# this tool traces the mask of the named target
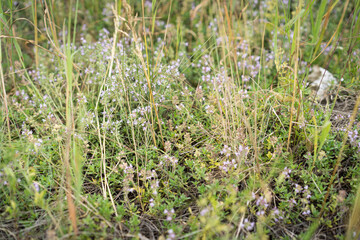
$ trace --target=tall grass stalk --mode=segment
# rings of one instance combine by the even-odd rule
[[[3,107],[5,111],[7,125],[8,131],[8,139],[10,143],[11,141],[11,132],[9,115],[7,99],[7,95],[5,87],[4,73],[3,66],[2,45],[2,39],[0,39],[0,63],[1,61],[0,69],[1,87],[3,98],[4,105]],[[2,20],[4,19],[0,19],[0,30],[2,33],[4,26]],[[1,9],[1,5],[0,7]]]
[[[106,159],[106,149],[105,145],[106,141],[106,131],[103,132],[102,137],[101,135],[100,126],[99,122],[98,111],[96,111],[97,130],[99,142],[100,142],[101,154],[102,162],[102,166],[103,176],[102,174],[103,181],[102,185],[103,189],[103,195],[106,199],[108,194],[109,195],[112,205],[116,215],[117,217],[117,211],[109,185],[108,180],[107,168]],[[114,58],[116,49],[117,38],[119,31],[119,22],[120,18],[118,17],[116,8],[112,9],[115,16],[114,21],[115,26],[115,30],[113,36],[113,45],[111,51],[111,56],[104,78],[103,82],[101,86],[97,100],[95,109],[97,110],[98,109],[100,98],[101,93],[104,88],[105,82],[108,77],[111,77],[114,62]],[[105,121],[105,114],[103,117],[103,121]]]
[[[346,234],[346,240],[358,240],[360,235],[360,190],[360,185],[357,186],[357,191],[354,203],[352,209],[351,215],[350,216]]]
[[[258,174],[260,172],[259,153],[257,138],[257,131],[256,127],[257,123],[256,114],[257,110],[257,94],[255,92],[253,100],[255,106],[252,112],[254,114],[253,118],[254,120],[252,125],[251,117],[247,116],[245,104],[241,99],[240,104],[240,112],[238,117],[243,123],[247,132],[249,137],[250,143],[254,151],[254,156],[253,158],[256,166],[254,171]],[[249,6],[249,3],[244,4],[244,1],[241,1],[243,15],[239,15],[239,19],[238,22],[242,22],[243,30],[243,36],[241,36],[244,40],[248,41],[249,47],[246,53],[244,49],[242,53],[243,54],[251,55],[251,41],[250,41],[248,25],[247,14],[244,13]],[[237,74],[240,76],[245,74],[245,68],[243,65],[243,69],[238,69],[239,73]],[[256,85],[253,80],[253,89]],[[241,88],[245,87],[242,83]],[[236,94],[238,93],[233,93]]]
[[[146,56],[146,63],[143,57],[143,56],[136,40],[137,38],[135,32],[133,32],[133,36],[137,45],[136,47],[137,49],[137,55],[143,66],[143,70],[146,78],[149,90],[150,99],[152,107],[154,110],[156,117],[156,118],[160,133],[162,145],[164,146],[164,140],[162,131],[162,127],[160,121],[157,108],[155,104],[151,83],[153,79],[150,79],[150,66],[148,48],[145,17],[144,6],[144,0],[142,0],[142,4],[143,30],[144,41]],[[155,146],[157,146],[157,143],[155,137],[155,132],[154,128],[152,128],[153,138]],[[153,127],[154,125],[153,114],[151,111],[152,125]],[[173,1],[170,1],[170,6],[172,2]]]
[[[339,32],[342,25],[343,20],[345,16],[348,4],[349,4],[349,0],[347,0],[345,3],[343,10],[342,15],[336,29],[330,39],[327,43],[326,45],[320,53],[315,57],[313,57],[310,63],[311,64],[319,57],[322,55],[326,48],[330,45],[334,38]],[[314,53],[315,54],[316,54],[315,50]]]
[[[144,208],[142,200],[142,195],[140,189],[139,169],[139,159],[137,147],[137,142],[135,134],[134,121],[134,120],[131,114],[130,114],[131,130],[131,135],[133,143],[134,148],[135,160],[137,176],[136,181],[137,179],[137,191],[140,203],[142,209]],[[131,113],[131,109],[129,96],[125,91],[126,106],[129,112],[129,113]],[[122,75],[120,73],[120,78],[122,85],[123,88],[126,89],[126,85],[127,86],[124,79]],[[123,72],[123,70],[119,61],[116,59],[117,68],[119,69],[119,72]],[[127,195],[125,196],[126,202],[128,202]]]
[[[301,0],[300,0],[298,6],[296,10],[296,15],[294,19],[296,19],[295,27],[293,40],[291,48],[291,56],[293,56],[294,71],[293,74],[294,76],[292,90],[293,90],[292,94],[292,98],[290,112],[290,120],[288,136],[287,143],[287,150],[289,150],[291,136],[292,132],[294,113],[295,110],[294,107],[296,99],[297,86],[299,86],[298,78],[299,62],[300,40],[300,33],[301,17],[300,17],[302,10],[303,1]],[[298,104],[300,105],[300,101]]]
[[[73,54],[71,48],[71,31],[72,27],[71,22],[71,11],[69,11],[68,25],[67,27],[68,33],[66,39],[65,29],[66,29],[64,25],[63,29],[64,55],[67,57],[64,61],[64,67],[66,75],[66,128],[65,141],[64,158],[64,162],[66,178],[66,192],[69,214],[70,219],[75,236],[78,234],[77,219],[76,207],[73,199],[72,192],[72,174],[70,162],[77,164],[76,163],[75,157],[72,153],[71,148],[73,144],[74,139],[74,116],[73,93],[73,84],[74,80],[73,71]],[[81,171],[81,169],[74,168],[74,171]],[[74,27],[74,33],[77,29]],[[72,4],[69,5],[72,6]]]
[[[33,3],[32,7],[33,13],[34,31],[34,37],[35,47],[34,45],[35,51],[35,63],[37,69],[39,66],[39,54],[38,49],[39,51],[38,44],[38,29],[37,12],[37,0],[34,0]]]
[[[157,57],[156,58],[154,69],[153,71],[157,73],[158,67],[160,64],[162,52],[164,51],[165,45],[162,45]],[[153,14],[152,26],[153,32],[155,25],[155,19],[157,11],[158,10],[154,10],[152,14]],[[167,18],[167,25],[169,24],[171,11],[172,9],[172,4],[170,4],[169,9],[168,15]],[[165,31],[163,39],[164,43],[166,41],[168,32],[168,28],[166,28]],[[154,7],[156,3],[156,0],[154,0]]]

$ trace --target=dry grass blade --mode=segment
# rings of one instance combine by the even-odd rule
[[[66,194],[68,206],[70,220],[72,224],[73,230],[76,236],[78,233],[76,211],[76,209],[72,195],[71,184],[70,156],[71,136],[71,132],[69,131],[66,137],[65,144],[64,156],[64,160],[66,176],[66,190],[67,188]]]
[[[356,196],[352,212],[350,217],[347,231],[346,236],[346,240],[352,240],[359,239],[360,235],[360,191],[360,185],[358,185],[357,193]]]
[[[142,65],[143,70],[147,83],[149,89],[150,99],[151,105],[154,110],[156,116],[157,122],[158,125],[163,146],[165,145],[162,131],[162,127],[160,121],[157,108],[155,104],[152,88],[151,83],[150,77],[149,73],[150,73],[149,65],[145,61],[138,43],[138,37],[135,30],[133,19],[131,12],[131,8],[129,4],[128,5],[126,1],[123,2],[129,20],[128,21],[130,27],[132,31],[132,35],[135,41],[135,54],[139,59]],[[157,145],[154,128],[152,128],[152,137],[155,145]],[[151,117],[153,125],[154,125],[153,114],[151,111]],[[144,36],[145,38],[145,45],[147,51],[146,38],[146,32]]]
[[[10,142],[11,140],[11,135],[10,124],[8,108],[7,97],[5,86],[4,76],[3,71],[2,65],[1,63],[0,69],[1,85],[2,89],[2,93],[3,97],[4,105],[3,107],[5,108],[6,119],[8,130],[8,136]],[[0,62],[2,62],[2,54],[0,53],[0,58]],[[0,52],[3,51],[1,49],[1,44],[0,42]]]

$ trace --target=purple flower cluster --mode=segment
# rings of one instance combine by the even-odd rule
[[[27,93],[23,90],[19,91],[17,91],[15,92],[15,96],[16,96],[20,99],[18,100],[20,102],[24,102],[32,106],[32,107],[36,107],[36,103],[31,99],[33,98],[29,96],[28,93]],[[13,103],[16,103],[17,101],[15,98],[13,98]]]
[[[228,172],[229,170],[234,168],[235,169],[237,168],[237,164],[235,160],[235,159],[230,160],[232,161],[227,160],[221,163],[223,164],[219,166],[220,170],[225,171],[223,172]]]
[[[327,47],[326,48],[327,43],[326,42],[322,42],[324,43],[321,43],[320,47],[321,49],[321,53],[322,51],[324,55],[328,55],[330,52],[332,47],[330,45]]]
[[[151,191],[152,189],[152,194],[156,196],[158,193],[158,191],[157,191],[159,187],[159,180],[152,180],[150,187]]]
[[[275,222],[280,222],[278,221],[283,220],[283,214],[279,211],[277,207],[276,207],[272,209],[272,215],[274,219]]]
[[[285,167],[282,173],[282,175],[286,178],[284,179],[289,178],[290,178],[290,174],[292,171],[293,170],[286,168],[288,167]]]
[[[134,180],[134,175],[135,171],[133,165],[126,162],[122,162],[120,165],[120,169],[122,169],[124,174],[123,187],[123,191],[125,194],[125,195],[130,192],[133,192],[135,189],[132,187],[131,186],[135,185]]]
[[[225,144],[223,148],[220,152],[220,154],[226,156],[224,157],[228,158],[235,155],[237,159],[241,159],[246,157],[248,153],[249,149],[249,148],[242,145],[240,145],[236,148],[233,151],[232,148],[230,146],[226,145]],[[227,172],[232,169],[237,169],[238,165],[238,163],[236,159],[230,159],[232,160],[227,160],[223,161],[221,165],[220,164],[219,169],[225,172]]]
[[[152,197],[149,201],[149,205],[150,207],[154,207],[155,205],[154,200]]]
[[[43,142],[43,140],[39,138],[37,138],[33,135],[33,131],[28,129],[27,128],[25,124],[26,123],[23,123],[22,128],[22,130],[21,135],[25,138],[30,142],[34,144],[34,145],[37,149],[40,148]]]
[[[239,227],[242,229],[244,229],[248,231],[252,231],[253,230],[255,226],[255,222],[248,221],[250,220],[247,218],[245,218],[243,222],[240,223]]]
[[[200,211],[200,216],[202,216],[202,217],[208,214],[212,209],[213,208],[209,206],[204,208]]]
[[[227,156],[225,157],[230,157],[230,156],[232,152],[231,147],[226,145],[225,144],[223,148],[220,152],[220,154]]]
[[[295,183],[294,185],[294,189],[295,193],[301,195],[300,199],[302,204],[302,215],[306,216],[310,215],[311,211],[309,209],[309,199],[312,197],[311,192],[307,185],[306,184],[303,188],[301,185]],[[290,207],[294,206],[292,205],[297,205],[297,201],[293,200],[295,199],[290,199],[289,202],[291,204]]]
[[[176,168],[178,161],[178,159],[177,158],[173,156],[169,156],[168,154],[164,154],[160,159],[161,159],[159,163],[160,166],[170,166],[170,164],[173,168],[174,169]]]
[[[256,201],[255,203],[257,207],[258,211],[256,213],[257,216],[264,216],[265,214],[265,212],[269,206],[268,199],[267,201],[266,197],[262,196],[259,197],[255,195],[255,199]],[[253,195],[254,197],[254,194]]]
[[[166,219],[167,221],[171,221],[175,212],[174,209],[170,209],[170,210],[165,209],[163,213],[166,215]]]
[[[353,130],[348,132],[348,136],[350,144],[356,148],[357,148],[358,153],[360,153],[360,136],[358,131],[356,128],[354,129]]]
[[[249,151],[249,148],[246,146],[240,145],[236,148],[233,151],[232,148],[230,146],[226,145],[225,144],[223,148],[220,152],[220,154],[226,156],[224,157],[229,157],[233,154],[237,157],[246,157]]]
[[[40,187],[38,183],[37,182],[33,182],[33,186],[35,191],[38,192],[40,191]]]
[[[176,236],[173,230],[174,229],[169,229],[168,231],[168,235],[166,239],[167,240],[172,240],[176,239]]]

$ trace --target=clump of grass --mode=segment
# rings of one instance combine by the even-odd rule
[[[35,54],[26,60],[27,54],[14,39],[22,28],[10,31],[14,11],[10,0],[2,16],[1,28],[9,35],[1,39],[1,52],[14,48],[18,56],[8,57],[1,70],[4,105],[2,115],[0,185],[1,236],[17,238],[137,238],[162,239],[201,238],[218,239],[319,238],[324,235],[339,239],[356,237],[358,233],[356,188],[359,177],[359,147],[357,104],[346,131],[335,131],[332,113],[310,98],[310,90],[306,88],[306,77],[310,70],[310,63],[326,64],[336,77],[345,77],[344,87],[358,88],[356,80],[359,76],[356,55],[349,54],[360,44],[355,41],[348,45],[342,39],[356,34],[359,23],[353,20],[360,7],[350,2],[340,3],[315,2],[303,0],[295,3],[271,1],[229,3],[223,2],[155,1],[129,5],[124,1],[106,2],[103,10],[93,6],[86,15],[87,2],[78,1],[69,6],[79,10],[67,17],[67,27],[63,26],[64,12],[56,11],[62,4],[43,0],[41,9],[39,3],[31,0],[35,29],[40,28],[50,43],[41,42],[41,35],[34,34]],[[332,62],[346,59],[344,73]],[[91,24],[91,19],[98,19],[101,14],[104,20]],[[347,26],[334,23],[339,20],[351,23]],[[335,44],[331,51],[327,50],[330,43]],[[351,205],[353,210],[347,227]]]

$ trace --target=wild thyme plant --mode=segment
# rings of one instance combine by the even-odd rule
[[[60,1],[32,1],[21,2],[7,1],[2,6],[0,16],[2,66],[0,70],[2,98],[7,104],[1,105],[0,158],[0,238],[23,238],[186,239],[267,239],[310,238],[356,239],[360,233],[357,217],[359,198],[356,189],[359,184],[359,116],[351,111],[356,110],[359,72],[358,59],[359,3],[350,1],[233,1],[148,1],[128,3],[124,1],[74,1],[67,7]],[[315,101],[309,87],[308,76],[315,64],[325,67],[338,79],[345,79],[330,92],[327,103]],[[22,21],[23,15],[35,23],[30,28]]]

